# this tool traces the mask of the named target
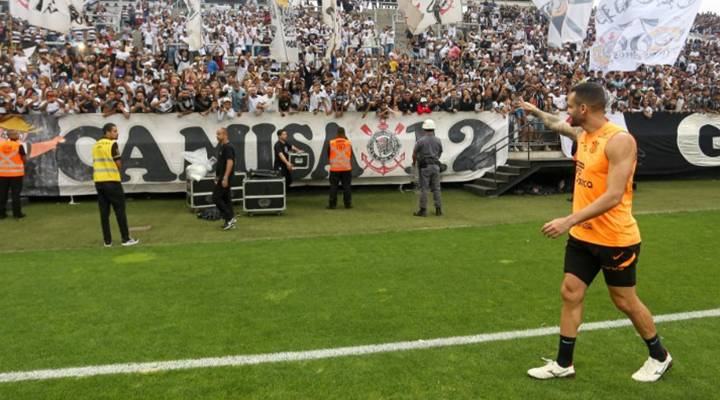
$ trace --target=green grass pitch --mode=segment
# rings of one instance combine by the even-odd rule
[[[0,372],[309,350],[528,329],[558,325],[564,241],[544,239],[539,231],[542,222],[569,212],[567,196],[480,198],[456,189],[445,190],[446,217],[412,218],[415,195],[394,190],[361,188],[354,193],[355,209],[324,210],[325,195],[315,190],[292,195],[286,216],[241,217],[236,230],[222,233],[216,223],[197,220],[178,199],[128,201],[130,226],[150,226],[149,230],[134,233],[143,243],[133,248],[102,248],[97,206],[90,197],[76,205],[41,203],[29,205],[25,221],[0,220]],[[629,377],[647,358],[646,347],[631,327],[581,333],[576,350],[576,379],[550,382],[533,381],[524,374],[527,369],[555,356],[557,336],[550,336],[450,347],[308,361],[152,373],[0,383],[0,399],[561,399],[703,399],[720,398],[716,386],[720,346],[716,346],[719,317],[658,324],[659,333],[676,360],[673,370],[657,384],[638,384]],[[720,273],[717,244],[720,233],[720,181],[687,181],[683,182],[641,182],[634,204],[643,237],[643,248],[638,270],[638,293],[655,315],[720,307]],[[611,304],[600,275],[589,291],[584,319],[589,322],[624,318]]]

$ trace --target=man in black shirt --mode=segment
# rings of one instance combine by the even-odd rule
[[[196,95],[195,100],[195,111],[200,113],[202,116],[206,116],[210,111],[212,104],[213,98],[208,89],[203,87],[200,92],[200,93]]]
[[[411,114],[417,111],[417,103],[413,97],[411,91],[406,91],[401,99],[398,103],[398,110],[400,111],[405,115]]]
[[[234,149],[229,143],[227,130],[224,128],[219,128],[216,133],[217,138],[219,143],[216,167],[216,185],[213,191],[213,201],[222,214],[225,222],[221,229],[228,230],[235,228],[236,220],[232,204],[231,191],[235,161],[235,153]]]
[[[275,143],[274,148],[274,169],[281,172],[282,176],[285,177],[286,193],[287,193],[292,182],[292,177],[291,173],[294,168],[290,162],[289,155],[290,151],[299,152],[299,149],[288,142],[288,133],[284,130],[280,130],[277,132],[278,138],[278,142]]]
[[[292,100],[291,96],[287,89],[282,89],[281,93],[278,100],[279,108],[280,112],[283,117],[290,111]]]

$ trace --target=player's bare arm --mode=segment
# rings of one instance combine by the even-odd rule
[[[607,184],[605,192],[593,202],[586,207],[566,217],[558,218],[547,223],[542,228],[542,233],[551,238],[556,238],[566,232],[573,226],[603,214],[620,203],[628,181],[632,174],[637,152],[635,140],[629,133],[621,132],[610,139],[606,147],[605,152],[609,162]]]
[[[524,101],[525,100],[520,100],[520,106],[526,111],[536,116],[542,120],[546,127],[562,135],[570,138],[576,140],[583,130],[579,127],[573,127],[569,124],[561,119],[559,116],[544,112],[532,104]]]

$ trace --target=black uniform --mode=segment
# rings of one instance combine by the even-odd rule
[[[213,191],[213,201],[221,213],[226,223],[235,217],[232,204],[231,189],[233,185],[234,174],[231,172],[228,178],[228,187],[226,188],[222,186],[222,181],[225,174],[228,160],[233,160],[233,167],[235,164],[235,151],[231,144],[227,143],[228,144],[221,144],[218,148],[218,152],[216,168],[216,176],[217,180],[216,185]]]
[[[442,207],[441,195],[440,172],[440,164],[439,160],[443,151],[441,140],[433,135],[426,135],[418,140],[415,146],[414,151],[416,155],[419,171],[419,183],[420,189],[419,208],[424,211],[427,206],[427,194],[430,190],[433,194],[433,199],[437,210]]]
[[[283,154],[285,158],[289,161],[289,156],[292,145],[286,141],[285,143],[278,141],[274,146],[274,169],[281,172],[281,175],[285,178],[286,192],[288,191],[290,186],[292,182],[292,175],[285,164],[280,158],[280,154]]]

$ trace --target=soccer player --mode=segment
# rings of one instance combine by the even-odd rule
[[[548,360],[546,365],[528,370],[530,376],[541,380],[574,376],[573,352],[583,310],[583,300],[587,289],[597,274],[602,271],[611,298],[616,307],[627,315],[649,348],[649,357],[642,367],[631,376],[635,381],[652,382],[661,378],[672,367],[672,357],[662,345],[650,312],[636,295],[636,272],[641,240],[637,224],[632,215],[632,181],[636,163],[637,149],[635,139],[621,127],[609,122],[605,116],[606,98],[603,88],[595,83],[583,83],[574,87],[568,98],[569,124],[556,116],[543,112],[531,104],[521,101],[522,108],[540,118],[551,129],[577,141],[575,185],[572,214],[548,222],[542,228],[542,233],[550,238],[557,238],[569,230],[565,256],[564,277],[561,288],[563,303],[561,314],[558,360]]]

